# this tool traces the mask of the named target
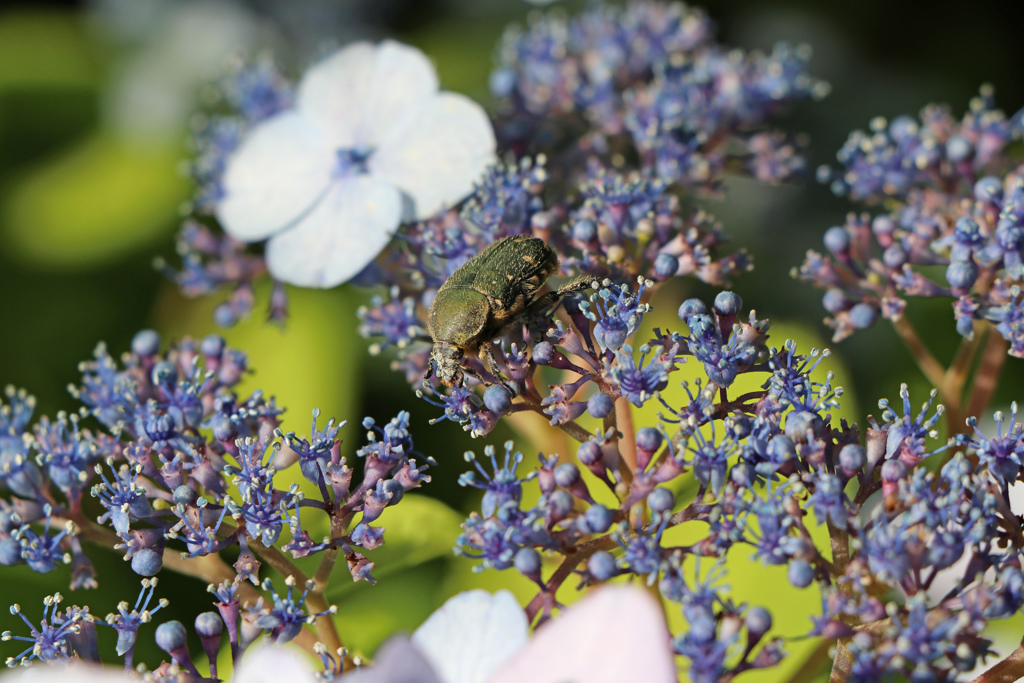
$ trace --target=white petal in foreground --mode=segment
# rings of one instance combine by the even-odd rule
[[[404,191],[413,200],[413,215],[403,216],[407,220],[428,218],[444,206],[450,206],[468,195],[487,167],[494,162],[496,143],[491,123],[482,107],[470,99],[456,93],[440,93],[423,104],[410,110],[385,136],[369,160],[370,172],[391,181]]]
[[[492,679],[490,683],[620,683],[627,681],[650,683],[669,683],[677,681],[676,669],[668,631],[659,605],[645,590],[634,587],[607,586],[596,590],[553,620],[540,628],[527,646]]]
[[[254,648],[245,654],[233,678],[231,683],[317,683],[316,675],[312,664],[291,649],[272,645],[265,645]]]
[[[427,661],[407,637],[399,636],[388,640],[378,651],[372,666],[345,676],[338,680],[346,683],[449,683],[438,678]],[[292,683],[289,681],[282,681],[278,683]]]
[[[338,179],[316,206],[290,229],[271,238],[266,245],[266,259],[269,272],[276,279],[299,286],[330,288],[351,279],[370,263],[387,245],[399,225],[402,211],[402,199],[400,193],[393,185],[366,175]]]
[[[426,620],[413,635],[413,645],[428,658],[434,669],[445,683],[484,683],[492,672],[525,644],[528,632],[528,624],[525,614],[513,595],[507,591],[500,591],[494,594],[481,590],[474,590],[459,594],[449,600]]]
[[[357,147],[368,150],[376,146],[383,134],[408,110],[435,95],[439,86],[435,69],[425,55],[416,48],[391,41],[384,41],[378,47],[363,41],[346,47],[309,69],[298,87],[297,108],[322,128],[335,148]]]
[[[225,197],[217,204],[216,215],[224,229],[230,235],[245,242],[261,240],[288,227],[315,205],[328,187],[337,156],[319,131],[298,113],[287,112],[259,124],[247,136],[239,148],[229,158],[223,181]]]
[[[56,662],[47,664],[37,663],[24,669],[10,671],[0,674],[0,683],[67,683],[71,680],[75,683],[135,683],[138,679],[124,672],[124,668],[100,666],[88,664],[79,661],[69,665]]]

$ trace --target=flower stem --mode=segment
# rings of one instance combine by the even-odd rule
[[[974,679],[972,683],[1011,683],[1024,677],[1024,639],[1021,644],[1005,658]]]

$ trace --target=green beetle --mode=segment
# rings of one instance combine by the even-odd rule
[[[556,290],[537,297],[537,293],[559,266],[557,255],[542,239],[523,235],[507,237],[492,244],[457,269],[441,286],[429,309],[428,328],[433,341],[431,356],[424,378],[429,378],[434,370],[443,383],[450,385],[462,382],[465,373],[477,374],[460,363],[468,355],[477,355],[497,379],[501,377],[490,343],[533,315],[553,305],[566,295],[589,287],[591,278],[582,275]]]

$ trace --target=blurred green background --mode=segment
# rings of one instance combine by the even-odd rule
[[[321,0],[236,2],[151,0],[105,0],[94,2],[7,2],[0,12],[0,381],[27,389],[38,397],[39,415],[76,407],[65,387],[78,379],[77,366],[102,339],[118,355],[140,328],[154,327],[167,338],[212,332],[211,301],[187,301],[150,265],[157,255],[176,263],[172,239],[191,189],[182,169],[191,117],[231,53],[273,51],[294,73],[334,45],[356,38],[394,37],[419,46],[435,60],[444,86],[486,101],[492,49],[507,22],[524,20],[533,7],[519,0]],[[245,384],[275,395],[287,409],[284,426],[305,434],[313,407],[351,423],[343,433],[350,449],[361,443],[360,417],[368,414],[383,424],[400,408],[411,410],[417,448],[440,462],[423,494],[431,499],[396,508],[386,539],[403,563],[374,588],[339,586],[337,596],[352,644],[370,649],[387,631],[415,626],[444,596],[475,581],[502,583],[513,576],[470,576],[468,562],[449,560],[459,515],[471,509],[475,497],[455,484],[466,448],[483,449],[450,422],[427,426],[437,410],[414,398],[400,376],[388,370],[388,357],[368,358],[367,343],[355,334],[355,309],[368,294],[343,287],[330,292],[292,291],[290,321],[282,331],[255,318],[226,333],[230,343],[249,352],[256,373]],[[983,82],[995,84],[998,102],[1008,114],[1024,105],[1024,54],[1018,30],[1024,23],[1023,3],[883,0],[817,2],[810,0],[711,0],[703,5],[719,27],[720,41],[743,48],[767,48],[780,39],[813,46],[812,73],[832,83],[832,93],[822,103],[800,105],[780,122],[783,128],[810,134],[810,169],[831,161],[850,130],[864,127],[874,115],[914,114],[928,102],[948,102],[958,117]],[[735,178],[724,201],[709,204],[735,243],[753,253],[757,270],[733,284],[747,305],[808,347],[827,344],[819,293],[791,279],[788,273],[852,207],[812,181],[773,187]],[[880,397],[896,398],[900,381],[910,382],[918,400],[927,395],[923,380],[889,325],[881,324],[836,346],[832,363],[849,391],[844,414],[861,423]],[[133,599],[135,579],[116,555],[93,551],[102,586],[97,595],[69,597],[103,615],[121,599]],[[914,302],[908,312],[942,359],[950,358],[957,343],[948,301]],[[5,569],[3,597],[17,593],[29,617],[37,618],[41,595],[68,587],[65,569],[43,576]],[[205,605],[197,582],[167,577],[161,595],[192,587],[196,602],[177,596],[168,612],[188,622]],[[713,297],[712,289],[685,281],[657,299],[668,316],[685,296]],[[1019,361],[1008,362],[996,405],[1012,400],[1023,376]],[[789,633],[806,628],[806,611],[794,610]],[[139,659],[155,663],[163,657],[143,642]],[[542,444],[521,437],[518,443],[531,459]],[[503,426],[486,441],[497,444],[514,434]],[[749,573],[752,583],[737,590],[753,598],[759,586]],[[808,612],[816,607],[814,595],[799,597]],[[575,12],[584,2],[558,4]]]

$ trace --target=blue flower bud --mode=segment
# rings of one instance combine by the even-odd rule
[[[492,412],[500,414],[505,414],[511,409],[512,403],[512,395],[506,387],[500,384],[496,384],[491,386],[484,392],[483,401],[486,408]]]
[[[212,638],[219,637],[223,630],[223,622],[221,617],[217,612],[209,611],[198,615],[195,620],[195,629],[197,634],[203,638]]]
[[[596,504],[589,507],[583,515],[587,527],[591,533],[599,534],[604,533],[610,528],[614,518],[613,512],[603,505]]]
[[[162,569],[162,552],[151,548],[144,548],[135,552],[132,557],[131,564],[132,570],[137,574],[147,577],[155,576]]]
[[[667,253],[661,253],[656,258],[654,262],[654,271],[656,276],[662,279],[666,279],[676,275],[679,269],[679,259],[674,255]]]
[[[947,281],[952,289],[965,292],[970,289],[979,277],[979,270],[973,261],[953,261],[947,268],[945,275]]]
[[[685,322],[690,318],[696,315],[704,315],[707,311],[706,305],[700,299],[692,298],[683,302],[678,309],[678,317]]]
[[[206,357],[220,357],[226,346],[226,342],[224,338],[216,334],[210,334],[203,339],[200,345],[200,350]]]
[[[218,415],[211,420],[211,427],[214,438],[219,441],[224,442],[233,442],[238,436],[238,432],[237,427],[231,419],[224,415]]]
[[[548,506],[551,511],[552,518],[556,520],[564,519],[571,513],[574,507],[575,501],[572,495],[566,491],[559,489],[551,493],[548,499]]]
[[[614,399],[608,394],[603,392],[599,392],[590,397],[587,402],[587,409],[590,415],[596,418],[603,418],[609,415],[614,408]]]
[[[650,452],[654,452],[661,446],[663,439],[661,432],[652,427],[645,427],[638,430],[636,436],[636,444],[637,448]]]
[[[160,346],[160,336],[155,330],[147,329],[139,332],[134,336],[131,345],[132,351],[137,355],[141,357],[149,357],[157,354]]]
[[[594,578],[600,581],[606,581],[614,577],[619,572],[614,556],[605,551],[597,551],[588,560],[587,565],[587,569]]]
[[[588,466],[597,462],[601,459],[603,455],[600,446],[595,442],[589,441],[582,444],[577,451],[577,459],[583,464]]]
[[[772,623],[772,617],[769,611],[763,607],[759,606],[753,606],[748,612],[745,619],[745,623],[749,633],[754,639],[758,638],[771,629]]]
[[[231,305],[227,302],[223,302],[214,308],[213,316],[214,322],[221,327],[233,327],[238,321],[238,317]]]
[[[594,221],[587,219],[583,219],[575,223],[572,228],[572,237],[579,242],[588,243],[594,240],[597,236],[597,226]]]
[[[884,265],[889,269],[893,271],[902,269],[903,265],[907,262],[908,258],[907,254],[900,244],[892,244],[884,250],[882,258]]]
[[[846,310],[850,307],[851,303],[843,290],[834,287],[827,290],[822,298],[822,304],[826,311],[833,314]]]
[[[840,468],[848,472],[858,472],[866,465],[866,452],[864,448],[858,444],[848,444],[840,450],[839,457]]]
[[[808,440],[808,432],[810,432],[810,438],[817,437],[824,425],[822,418],[815,413],[807,411],[801,411],[788,414],[785,424],[785,435],[795,442],[804,442]]]
[[[875,217],[872,221],[871,229],[876,237],[885,237],[891,235],[896,229],[896,224],[892,217],[888,215],[883,214]]]
[[[389,479],[383,482],[383,488],[385,493],[390,495],[387,505],[392,506],[398,504],[403,498],[405,490],[401,483],[393,479]]]
[[[862,302],[857,304],[850,309],[850,320],[854,327],[858,329],[865,329],[873,325],[877,318],[878,312],[874,306],[866,302]]]
[[[157,627],[155,635],[155,639],[158,646],[166,652],[171,653],[185,647],[187,640],[187,633],[185,627],[178,621],[174,620],[162,624]]]
[[[190,485],[184,484],[177,487],[172,494],[172,499],[174,504],[183,504],[190,505],[195,503],[197,496],[196,490]]]
[[[670,512],[674,505],[674,494],[668,489],[661,487],[656,487],[647,497],[647,503],[650,510],[654,513]]]
[[[580,472],[578,466],[570,462],[558,465],[554,471],[554,477],[556,485],[563,488],[569,488],[580,480]]]
[[[806,588],[813,582],[815,574],[812,565],[805,560],[799,559],[795,559],[789,564],[787,576],[791,584],[798,588]]]
[[[946,144],[946,154],[949,159],[955,163],[967,160],[973,155],[974,147],[968,140],[961,136],[955,135],[950,138]]]
[[[550,363],[554,356],[555,350],[553,345],[548,342],[540,342],[533,347],[533,358],[534,362],[540,365],[546,365]]]
[[[987,176],[978,180],[975,184],[973,190],[975,199],[979,201],[993,201],[997,202],[1001,200],[1003,195],[1003,187],[1001,182],[998,178],[991,176]]]
[[[517,571],[526,576],[535,576],[539,574],[541,567],[541,557],[538,551],[533,548],[523,547],[516,552],[514,559],[514,565]]]
[[[740,296],[730,291],[722,291],[717,294],[713,303],[713,308],[716,313],[721,316],[735,316],[740,312],[742,305],[742,300]]]
[[[843,226],[833,226],[826,231],[823,237],[824,246],[833,254],[844,254],[850,249],[851,239],[850,234]]]
[[[21,546],[19,542],[12,537],[8,537],[0,540],[0,565],[7,566],[12,566],[18,564],[22,561],[21,552]]]
[[[905,464],[898,460],[888,460],[883,465],[881,469],[881,478],[883,482],[894,483],[906,476],[907,472],[907,468]]]

